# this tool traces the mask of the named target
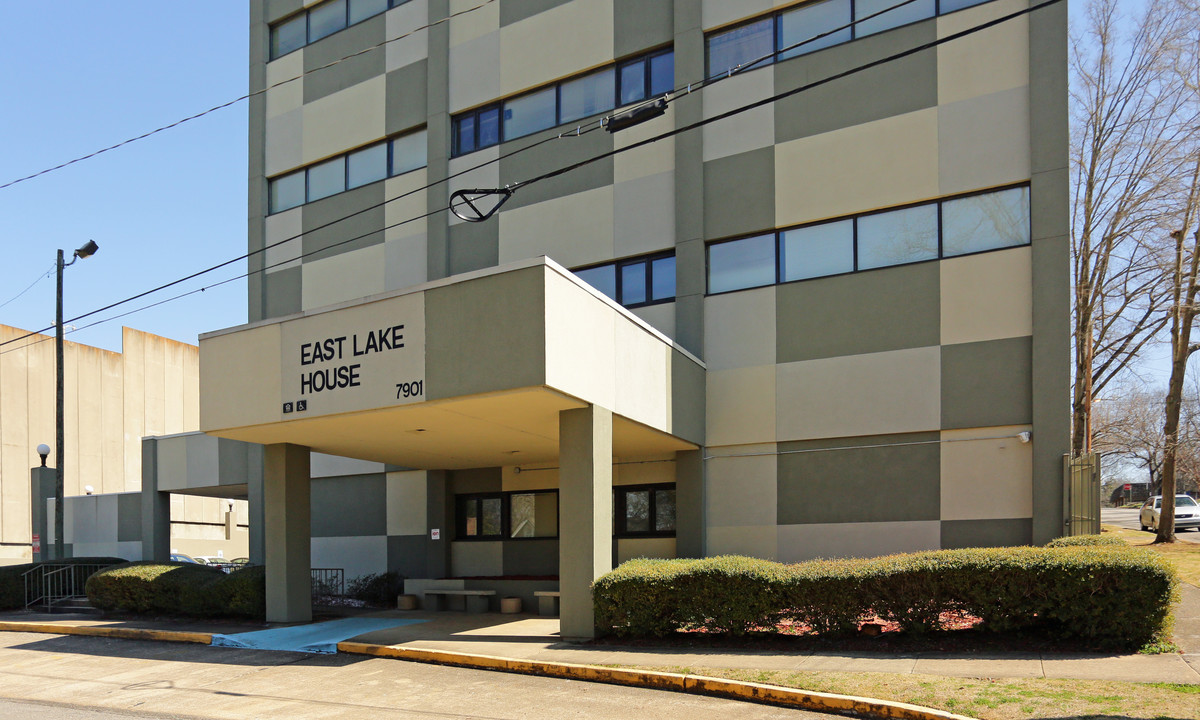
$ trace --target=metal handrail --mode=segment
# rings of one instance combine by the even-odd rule
[[[100,570],[109,567],[112,563],[41,563],[22,574],[25,587],[25,608],[40,604],[47,608],[63,601],[86,596],[85,588],[87,579]]]

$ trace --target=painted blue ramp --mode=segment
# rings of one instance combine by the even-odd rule
[[[359,617],[347,618],[320,623],[233,634],[212,634],[212,646],[314,653],[335,654],[337,643],[352,637],[370,632],[423,622],[417,619]]]

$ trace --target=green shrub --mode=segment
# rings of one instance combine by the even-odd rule
[[[392,608],[403,588],[403,576],[395,572],[368,574],[354,578],[347,585],[346,594],[350,597],[368,604]]]
[[[86,590],[90,603],[101,610],[140,613],[193,614],[197,615],[216,614],[216,607],[203,596],[212,592],[225,574],[219,569],[192,563],[131,562],[105,569],[95,574],[87,581]]]
[[[228,574],[217,568],[190,563],[164,563],[138,562],[128,563],[101,571],[87,581],[87,595],[93,606],[108,611],[199,616],[231,616],[261,618],[265,615],[265,570],[260,566],[245,567]]]
[[[19,609],[25,607],[25,573],[35,568],[38,564],[26,563],[21,565],[0,566],[0,610],[6,610]],[[60,562],[71,565],[117,564],[127,562],[123,559],[112,557],[82,557],[78,558],[69,558]],[[77,582],[81,584],[86,579],[82,573],[88,572],[90,568],[76,570]],[[58,564],[60,561],[53,561],[49,564]]]
[[[265,566],[247,566],[236,570],[226,576],[217,588],[224,610],[224,615],[260,619],[265,618]]]
[[[983,619],[982,629],[998,632],[1029,630],[1053,638],[1079,638],[1096,645],[1131,648],[1168,636],[1171,606],[1178,592],[1174,571],[1161,556],[1142,550],[1105,543],[1059,548],[989,548],[937,551],[859,560],[825,560],[789,565],[751,558],[730,556],[693,560],[633,560],[596,580],[593,588],[598,630],[623,635],[663,635],[678,630],[697,629],[738,634],[757,628],[770,629],[782,619],[808,624],[819,635],[853,631],[862,618],[874,615],[897,623],[913,635],[942,629],[943,613],[967,613]]]
[[[1079,535],[1081,536],[1064,537],[1056,538],[1045,545],[1050,548],[1061,547],[1094,546],[1121,546],[1128,545],[1123,540],[1111,536],[1097,535]]]

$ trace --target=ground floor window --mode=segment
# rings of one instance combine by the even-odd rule
[[[615,489],[614,506],[614,536],[623,537],[674,536],[676,531],[676,493],[674,484],[659,484],[661,485],[622,486]]]
[[[558,536],[558,495],[556,490],[460,495],[456,497],[456,522],[458,539],[553,538]]]

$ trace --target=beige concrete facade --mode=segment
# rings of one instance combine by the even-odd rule
[[[791,0],[561,0],[496,2],[400,41],[401,32],[474,7],[470,0],[411,0],[272,60],[265,46],[272,30],[301,9],[289,0],[253,0],[251,12],[251,88],[304,69],[301,93],[251,101],[249,250],[300,234],[296,249],[267,251],[288,262],[250,280],[249,326],[211,334],[201,343],[204,429],[236,439],[301,445],[384,464],[370,491],[387,498],[367,554],[386,552],[388,567],[435,577],[558,574],[570,552],[591,569],[637,556],[698,556],[734,552],[784,560],[969,546],[1044,542],[1062,532],[1061,454],[1067,450],[1066,15],[1062,4],[920,52],[906,52],[1030,6],[1029,0],[992,0],[926,17],[749,69],[707,86],[723,32],[789,18],[808,4]],[[546,537],[471,536],[463,513],[538,491],[564,491],[559,416],[592,407],[612,413],[612,472],[592,473],[622,516],[621,502],[678,499],[673,529]],[[312,340],[353,334],[407,302],[406,332],[419,327],[421,368],[396,359],[389,382],[425,378],[422,398],[385,398],[382,383],[350,403],[310,400],[303,415],[283,413],[283,403],[298,401],[295,328],[311,327]],[[265,198],[271,183],[312,163],[410,132],[424,133],[427,166],[272,214]],[[580,119],[560,105],[571,89],[670,56],[674,93],[663,116],[617,133],[584,130],[613,108]],[[491,220],[471,224],[441,211],[457,189],[507,187],[519,189]],[[582,287],[563,267],[589,277],[614,299],[661,261],[672,282],[663,296],[623,298],[625,309]],[[971,237],[944,242],[956,209],[1005,194],[1017,198],[1013,214],[988,209]],[[834,76],[839,79],[623,153],[637,143]],[[836,258],[813,240],[828,221],[854,233],[835,267],[804,273]],[[325,527],[322,543],[350,548],[350,527]],[[925,214],[934,228],[908,236],[907,213]],[[539,184],[522,181],[591,158],[596,160]],[[773,269],[747,247],[770,237]],[[487,116],[497,125],[491,140],[468,138]],[[342,127],[309,123],[339,113],[349,118]],[[358,318],[338,331],[319,317]],[[317,73],[319,65],[352,54],[355,59]],[[753,42],[779,44],[774,30]]]
[[[91,486],[96,493],[116,493],[140,489],[142,436],[196,430],[199,420],[197,347],[124,327],[122,353],[113,352],[68,341],[64,342],[66,455],[64,495],[85,495],[85,486]],[[40,463],[35,447],[42,442],[53,447],[55,434],[55,347],[52,336],[36,335],[6,347],[0,364],[0,562],[29,561],[30,525],[29,469]],[[22,337],[27,331],[0,325],[0,343]]]

